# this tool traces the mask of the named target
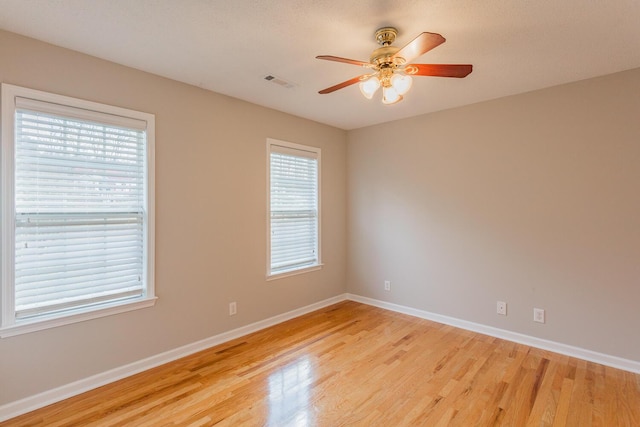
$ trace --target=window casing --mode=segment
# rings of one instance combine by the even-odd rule
[[[320,216],[320,170],[321,152],[318,148],[271,139],[267,139],[268,168],[267,191],[268,224],[267,275],[270,279],[317,269],[321,267]]]
[[[154,116],[148,114],[4,84],[2,88],[2,184],[0,197],[2,201],[2,267],[0,336],[9,336],[153,305],[155,299],[153,270],[154,260],[154,160]]]

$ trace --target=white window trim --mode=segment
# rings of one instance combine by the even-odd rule
[[[321,176],[321,151],[319,148],[275,139],[267,138],[266,145],[266,168],[267,172],[266,189],[266,209],[266,242],[267,246],[266,259],[266,280],[269,281],[319,270],[323,267],[321,246],[322,240],[321,221],[321,185],[322,181]],[[317,218],[318,224],[317,248],[318,254],[318,260],[316,264],[302,268],[273,274],[271,274],[271,193],[270,177],[271,163],[270,155],[272,150],[271,146],[278,146],[313,153],[317,156],[318,166],[317,174],[318,208]]]
[[[156,300],[155,291],[155,196],[155,115],[74,98],[2,83],[0,91],[1,101],[1,113],[0,194],[3,202],[0,211],[1,242],[0,249],[1,260],[0,291],[0,338],[22,334],[153,306]],[[121,302],[115,301],[94,306],[79,308],[60,313],[19,320],[15,320],[14,291],[14,261],[13,257],[15,236],[13,165],[16,97],[32,99],[121,117],[139,120],[146,122],[147,150],[145,198],[146,202],[147,226],[145,230],[146,249],[144,256],[146,290],[142,298]],[[3,203],[8,200],[12,202]]]

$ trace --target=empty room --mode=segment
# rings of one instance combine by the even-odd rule
[[[0,426],[640,426],[640,1],[501,1],[167,0],[0,0]]]

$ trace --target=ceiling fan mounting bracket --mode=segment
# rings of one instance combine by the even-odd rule
[[[383,46],[387,46],[393,43],[397,35],[397,29],[393,27],[384,27],[377,30],[375,34],[375,37],[378,43]]]

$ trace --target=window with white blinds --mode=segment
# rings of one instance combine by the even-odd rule
[[[320,240],[319,195],[320,149],[271,139],[268,141],[269,165],[269,238],[268,275],[272,276],[316,267],[320,265]]]
[[[4,248],[11,248],[11,253],[3,253],[3,264],[11,274],[3,274],[3,294],[11,300],[11,306],[3,305],[3,325],[84,312],[153,297],[153,287],[149,273],[150,259],[149,171],[152,166],[149,161],[149,129],[153,124],[153,116],[105,106],[103,111],[96,111],[97,104],[50,95],[38,99],[38,92],[3,86],[3,105],[12,105],[13,137],[11,141],[3,141],[3,154],[12,153],[13,164],[2,166],[13,171],[10,175],[3,170],[5,215],[3,239],[12,238],[12,242],[4,242]],[[66,105],[64,101],[73,101],[74,105]]]

